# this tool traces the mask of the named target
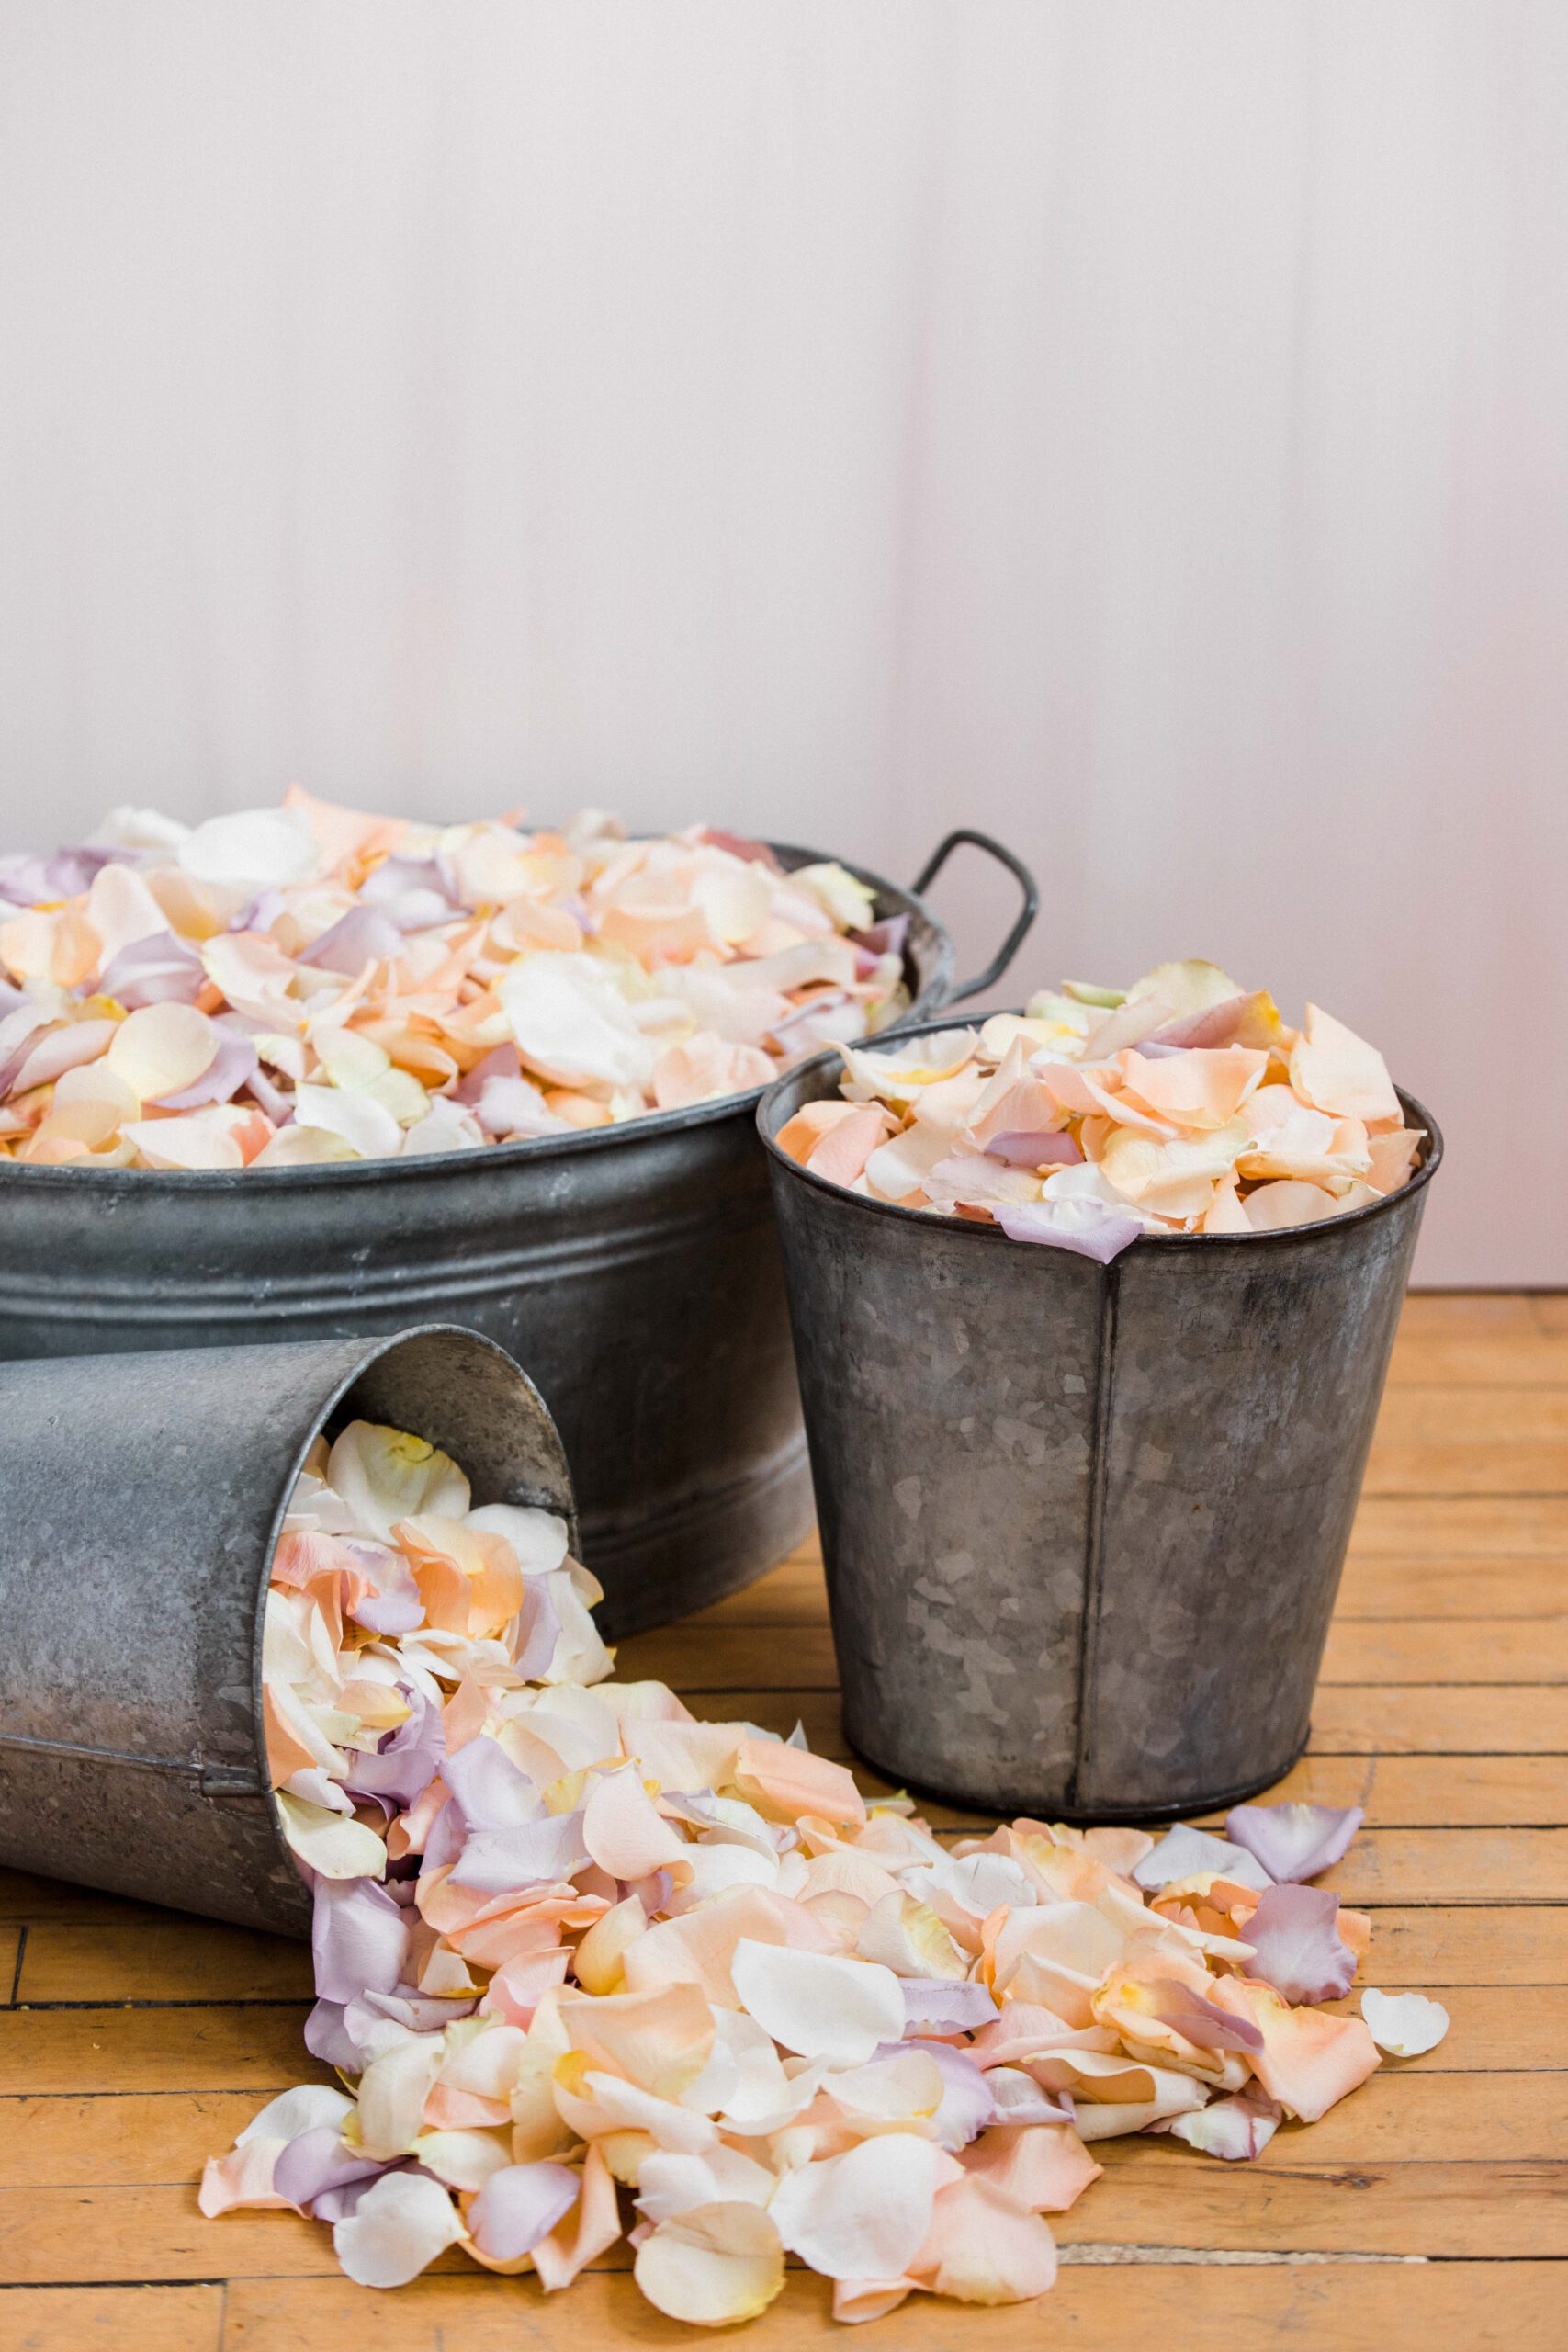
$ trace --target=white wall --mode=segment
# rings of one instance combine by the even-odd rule
[[[453,816],[524,800],[543,817],[589,797],[651,824],[710,818],[827,843],[906,876],[950,820],[991,825],[1038,862],[1048,906],[1017,985],[1073,974],[1123,979],[1168,953],[1208,952],[1295,1008],[1308,989],[1376,1037],[1450,1132],[1421,1270],[1427,1281],[1567,1281],[1563,756],[1568,752],[1568,13],[1558,0],[496,0],[0,1],[0,787],[13,840],[68,837],[116,797],[150,797],[188,814],[270,797],[292,775],[321,792]],[[954,884],[967,944],[1005,895]]]

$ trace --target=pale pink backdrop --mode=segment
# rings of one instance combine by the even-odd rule
[[[1001,831],[1038,865],[1047,905],[1016,990],[1069,973],[1121,980],[1171,953],[1207,952],[1295,1009],[1308,990],[1379,1040],[1451,1136],[1419,1271],[1429,1283],[1568,1281],[1564,772],[1568,763],[1568,13],[1559,0],[1121,0],[1101,8],[1037,0],[470,0],[445,8],[356,0],[0,0],[0,778],[12,840],[67,837],[126,797],[194,814],[271,797],[285,782],[433,816],[599,801],[652,826],[697,815],[820,842],[905,876],[952,820]],[[971,960],[1006,895],[956,876],[950,899]]]

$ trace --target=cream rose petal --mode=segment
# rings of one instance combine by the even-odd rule
[[[334,1880],[366,1877],[381,1878],[386,1867],[386,1848],[382,1838],[369,1827],[328,1808],[291,1795],[280,1789],[274,1793],[288,1844],[299,1858],[320,1875]]]
[[[453,2201],[442,2184],[416,2173],[389,2173],[371,2184],[352,2215],[337,2222],[333,2229],[334,2248],[346,2276],[362,2286],[383,2289],[400,2287],[412,2281],[448,2247],[467,2235]]]
[[[841,2155],[807,2164],[782,2179],[770,2210],[784,2246],[819,2273],[841,2279],[892,2279],[909,2268],[928,2237],[936,2187],[950,2163],[931,2142],[907,2132],[893,2132],[864,2141]]]
[[[366,1532],[384,1542],[390,1539],[392,1528],[404,1520],[428,1515],[461,1518],[468,1512],[470,1496],[468,1479],[448,1456],[422,1439],[381,1425],[358,1420],[349,1423],[333,1443],[327,1465],[327,1482]]]
[[[190,1004],[162,1002],[131,1012],[116,1030],[106,1057],[108,1069],[130,1087],[143,1104],[189,1087],[209,1069],[218,1052],[221,1031],[201,1012]]]
[[[643,2295],[667,2316],[690,2325],[729,2326],[760,2315],[781,2291],[784,2278],[784,2252],[777,2227],[769,2213],[752,2202],[710,2202],[657,2225],[637,2249],[633,2274]]]
[[[737,1945],[730,1968],[734,1983],[745,2009],[779,2042],[796,2054],[850,2067],[863,2064],[880,2044],[902,2039],[906,2010],[899,1979],[883,1964],[742,1939]]]
[[[1361,1995],[1362,2016],[1376,2045],[1390,2055],[1404,2058],[1421,2054],[1437,2046],[1447,2036],[1450,2016],[1443,2005],[1416,1992],[1392,1995],[1369,1986]]]

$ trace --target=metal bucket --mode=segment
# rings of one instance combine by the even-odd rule
[[[393,1337],[0,1365],[0,1488],[6,1507],[5,1572],[0,1578],[0,1862],[267,1929],[308,1935],[311,1903],[283,1838],[270,1792],[261,1709],[261,1607],[276,1532],[295,1476],[313,1437],[357,1416],[409,1430],[446,1450],[468,1476],[476,1501],[539,1504],[575,1521],[566,1459],[550,1417],[532,1383],[502,1350],[470,1331],[432,1325]]]
[[[1277,1781],[1299,1758],[1427,1186],[1443,1148],[1427,1110],[1402,1092],[1407,1123],[1427,1132],[1419,1165],[1402,1191],[1332,1222],[1247,1237],[1144,1238],[1107,1266],[1052,1247],[1010,1241],[998,1227],[881,1204],[809,1175],[773,1142],[796,1108],[836,1091],[839,1057],[829,1053],[776,1083],[759,1106],[780,1227],[850,1745],[884,1774],[964,1804],[1088,1820],[1158,1819],[1240,1800]]]
[[[604,1627],[613,1638],[664,1622],[748,1583],[786,1553],[810,1526],[811,1498],[778,1251],[761,1153],[752,1132],[758,1091],[595,1131],[434,1157],[234,1174],[0,1166],[0,1360],[389,1333],[430,1317],[477,1327],[528,1365],[559,1425],[581,1497],[583,1555],[604,1587]],[[910,893],[859,869],[882,917],[907,914],[911,1019],[992,985],[1015,952],[1038,903],[1027,869],[986,836],[960,831],[942,842]],[[960,842],[987,849],[1020,880],[1025,903],[988,970],[954,991],[952,942],[918,896]],[[815,861],[818,852],[779,846],[786,868]]]

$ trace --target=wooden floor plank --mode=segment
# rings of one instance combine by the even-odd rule
[[[1389,1376],[1391,1384],[1467,1388],[1477,1385],[1562,1387],[1568,1385],[1568,1331],[1480,1331],[1471,1334],[1433,1338],[1401,1335],[1394,1347]]]
[[[1054,2224],[1061,2243],[1246,2250],[1389,2253],[1501,2258],[1568,2256],[1568,2179],[1559,2165],[1373,2163],[1325,2170],[1300,2162],[1291,2170],[1199,2160],[1178,2143],[1157,2141],[1129,2154],[1125,2141],[1102,2143],[1108,2169],[1093,2193]]]
[[[1562,1563],[1568,1558],[1568,1497],[1516,1493],[1510,1496],[1410,1498],[1371,1495],[1361,1500],[1351,1533],[1351,1551],[1420,1557],[1432,1554],[1522,1556]]]
[[[906,2352],[1029,2352],[1059,2344],[1096,2352],[1142,2352],[1173,2330],[1213,2346],[1300,2346],[1303,2352],[1399,2352],[1416,2343],[1431,2352],[1561,2352],[1562,2276],[1557,2264],[1450,2261],[1387,2264],[1322,2263],[1236,2267],[1157,2262],[1134,2267],[1065,2266],[1048,2302],[988,2312],[916,2296],[871,2331],[870,2340]],[[625,2346],[690,2352],[693,2333],[652,2312],[627,2277],[592,2273],[563,2296],[545,2297],[534,2280],[475,2278],[427,2280],[394,2294],[372,2294],[345,2281],[249,2280],[231,2290],[221,2352],[342,2352],[344,2341],[364,2342],[382,2352],[596,2352]],[[793,2273],[777,2302],[734,2340],[755,2352],[841,2352],[845,2332],[830,2316],[826,2282]]]
[[[333,2079],[305,2051],[300,2036],[309,2007],[303,2004],[255,2005],[229,2007],[162,2007],[17,2010],[0,2018],[0,2090],[20,2094],[255,2088],[267,2094],[299,2081]]]
[[[1525,2162],[1397,2163],[1322,2168],[1299,2163],[1290,2170],[1218,2164],[1174,2143],[1154,2141],[1131,2152],[1109,2142],[1106,2177],[1075,2210],[1054,2225],[1062,2243],[1257,2251],[1416,2254],[1506,2258],[1568,2256],[1568,2196],[1562,2166]],[[188,2188],[154,2186],[0,2191],[0,2276],[24,2286],[70,2278],[84,2284],[123,2280],[130,2272],[153,2282],[210,2278],[218,2256],[224,2277],[330,2276],[336,2267],[330,2231],[288,2211],[238,2211],[213,2224],[201,2218]],[[445,2271],[461,2270],[466,2259],[455,2249],[439,2263]],[[615,2267],[630,2260],[623,2239],[613,2256]]]
[[[1308,1756],[1281,1781],[1265,1792],[1259,1803],[1292,1801],[1342,1806],[1361,1803],[1371,1824],[1380,1827],[1529,1826],[1559,1826],[1563,1818],[1568,1757]]]
[[[1451,2072],[1439,2072],[1437,2053],[1422,2065],[1389,2066],[1317,2125],[1282,2130],[1262,2159],[1276,2168],[1374,2161],[1546,2161],[1568,2157],[1568,2101],[1562,2074],[1501,2070],[1474,2072],[1458,2091]],[[0,2099],[0,2190],[195,2185],[207,2156],[228,2148],[261,2104],[255,2093],[208,2093]]]
[[[1338,1891],[1348,1904],[1568,1903],[1568,1829],[1363,1829],[1343,1861],[1319,1882]]]
[[[125,1924],[135,1918],[164,1922],[182,1916],[151,1905],[132,1903],[120,1896],[22,1871],[0,1868],[0,1920],[6,1923],[51,1920],[99,1921]]]
[[[1568,1492],[1568,1387],[1538,1389],[1516,1387],[1429,1388],[1390,1388],[1385,1396],[1367,1470],[1364,1491],[1369,1495],[1402,1497],[1554,1495]]]
[[[265,2093],[251,2091],[56,2095],[32,2098],[0,2098],[0,2188],[166,2185],[196,2181],[207,2157],[228,2149],[265,2102]]]
[[[1343,1682],[1492,1684],[1568,1683],[1568,1616],[1564,1615],[1499,1621],[1483,1619],[1337,1621],[1331,1626],[1319,1688]]]
[[[309,1945],[217,1922],[171,1918],[154,1922],[86,1924],[51,1922],[30,1927],[19,1980],[19,1999],[32,2003],[105,2003],[131,2001],[310,2001],[314,1994]]]
[[[135,2287],[0,2289],[0,2352],[219,2352],[223,2321],[223,2289],[219,2283]]]
[[[1449,1986],[1473,1984],[1538,1985],[1568,1984],[1568,1906],[1427,1905],[1371,1907],[1375,1964],[1369,1962],[1368,1982],[1438,1992]]]
[[[1371,1752],[1490,1755],[1568,1753],[1568,1688],[1522,1685],[1410,1685],[1390,1688],[1362,1683],[1319,1687],[1314,1701],[1310,1747],[1317,1755]]]
[[[1556,1573],[1555,1564],[1543,1565],[1536,1560],[1475,1555],[1456,1559],[1358,1554],[1348,1559],[1335,1609],[1338,1619],[1475,1618],[1534,1618],[1542,1613],[1543,1575]]]

